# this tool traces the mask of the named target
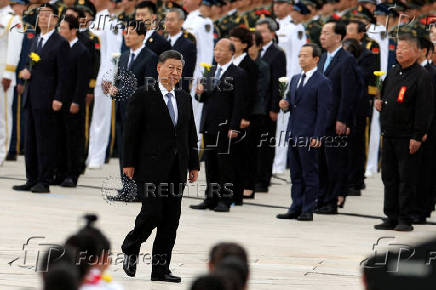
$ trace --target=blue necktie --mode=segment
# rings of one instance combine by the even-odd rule
[[[323,72],[325,72],[329,65],[331,61],[332,57],[329,55],[328,54],[326,60],[324,64]]]
[[[130,59],[128,65],[128,70],[131,70],[131,68],[133,64],[135,58],[135,54],[133,53],[130,54]]]
[[[173,105],[172,100],[173,95],[170,93],[168,93],[165,95],[168,99],[167,106],[171,120],[172,120],[174,127],[176,124],[175,113]]]
[[[213,84],[214,89],[217,85],[220,79],[221,75],[222,68],[223,67],[219,66],[215,74],[214,82],[213,83]]]
[[[298,88],[299,90],[303,88],[306,75],[307,74],[303,73],[301,78],[300,83]]]

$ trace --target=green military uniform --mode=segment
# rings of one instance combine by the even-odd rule
[[[314,43],[321,47],[320,38],[321,33],[323,24],[324,24],[322,20],[318,19],[312,19],[305,25],[305,29],[308,40],[312,43]]]
[[[221,19],[217,20],[217,26],[219,33],[220,37],[227,37],[232,29],[237,25],[236,22],[238,17],[239,17],[237,12],[234,13],[225,15]]]
[[[381,66],[380,53],[380,47],[378,43],[374,40],[365,35],[363,39],[362,40],[362,47],[369,50],[370,51],[375,55],[377,56],[376,61],[376,67],[377,67],[379,71]],[[368,94],[374,97],[375,97],[376,93],[375,79],[374,77],[374,82],[368,85]]]

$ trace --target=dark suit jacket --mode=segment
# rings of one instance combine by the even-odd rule
[[[124,129],[123,150],[123,167],[135,167],[134,179],[139,182],[166,182],[177,157],[178,159],[180,182],[186,182],[187,170],[199,169],[199,165],[197,145],[198,141],[193,113],[191,96],[182,90],[176,90],[175,95],[178,111],[178,120],[175,127],[172,122],[162,94],[157,85],[148,87],[140,87],[130,99],[127,111],[127,117]]]
[[[245,86],[246,88],[246,93],[244,96],[241,115],[243,119],[249,120],[250,115],[252,114],[254,103],[257,97],[257,89],[256,85],[258,81],[258,68],[256,64],[250,57],[247,53],[243,60],[240,62],[239,67],[243,69],[246,73],[246,78],[247,82]]]
[[[190,84],[191,82],[189,78],[192,78],[194,71],[197,59],[197,50],[196,46],[193,41],[186,37],[182,34],[175,42],[172,48],[173,49],[181,53],[183,56],[185,63],[183,68],[181,85],[183,89],[190,93]]]
[[[331,80],[332,84],[333,108],[332,115],[330,119],[330,127],[332,130],[335,126],[335,122],[338,121],[345,123],[349,127],[351,126],[353,119],[353,114],[355,111],[356,101],[356,97],[360,97],[361,93],[358,88],[356,90],[356,83],[360,82],[355,68],[357,64],[353,56],[342,48],[340,48],[331,61],[324,74],[327,78]],[[324,64],[328,53],[324,53],[318,65],[319,72],[323,72]]]
[[[88,90],[89,84],[89,53],[87,48],[79,41],[69,49],[69,53],[66,57],[68,58],[67,62],[68,68],[67,76],[65,84],[65,93],[62,99],[63,105],[63,109],[69,111],[70,104],[73,102],[79,105],[82,110],[85,104],[85,97]]]
[[[286,57],[284,52],[274,42],[267,50],[261,59],[265,61],[270,65],[271,79],[268,93],[267,106],[267,110],[270,111],[279,112],[279,106],[278,104],[282,96],[279,95],[279,83],[278,78],[286,76]]]
[[[151,37],[147,39],[146,43],[146,47],[150,49],[159,56],[162,52],[169,50],[171,47],[170,43],[162,36],[156,31],[154,31]]]
[[[23,103],[25,107],[29,105],[34,109],[38,109],[51,110],[53,98],[54,99],[61,101],[65,94],[65,84],[67,76],[67,71],[68,67],[67,62],[67,58],[69,50],[69,43],[55,31],[53,33],[39,52],[37,52],[40,56],[41,60],[32,67],[31,78],[28,83],[24,96]],[[30,52],[36,52],[37,43],[38,37],[33,37]]]
[[[292,137],[310,137],[319,138],[326,135],[327,122],[332,103],[332,85],[330,80],[324,76],[319,71],[315,71],[312,76],[308,80],[298,95],[296,96],[297,86],[302,74],[298,74],[292,77],[286,99],[290,105],[289,110],[291,111],[287,130]]]
[[[219,131],[228,131],[228,129],[239,130],[241,118],[243,96],[246,94],[246,88],[243,87],[246,82],[246,74],[242,69],[232,64],[231,64],[222,75],[219,82],[215,88],[212,85],[214,75],[215,77],[216,66],[210,69],[206,77],[205,90],[201,96],[196,95],[196,99],[200,102],[204,102],[204,104],[200,126],[200,133],[218,134]]]

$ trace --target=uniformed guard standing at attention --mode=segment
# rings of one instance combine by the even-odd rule
[[[396,53],[398,64],[388,74],[383,84],[381,92],[381,99],[376,100],[376,107],[381,113],[381,125],[383,138],[382,153],[382,178],[384,185],[384,212],[387,218],[382,224],[376,225],[374,229],[384,230],[409,231],[413,230],[411,218],[417,183],[417,174],[420,164],[421,145],[426,138],[433,112],[433,94],[432,77],[424,68],[417,63],[418,55],[418,39],[410,32],[402,32],[399,37]]]

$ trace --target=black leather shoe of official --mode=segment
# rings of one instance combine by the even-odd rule
[[[322,207],[317,210],[318,215],[319,214],[332,215],[337,214],[337,208],[332,206],[324,206],[326,207]]]
[[[214,209],[215,212],[228,212],[230,211],[229,206],[228,206],[223,202],[219,202],[215,208]]]
[[[19,185],[15,185],[11,188],[14,190],[19,191],[31,191],[31,188],[36,184],[29,183],[25,183],[27,184]]]
[[[17,159],[17,155],[15,154],[8,153],[8,154],[5,159],[7,161],[16,161]]]
[[[276,215],[276,218],[281,219],[297,219],[299,215],[300,214],[293,211],[288,211],[287,213],[279,214]]]
[[[386,220],[382,222],[384,223],[379,224],[374,226],[374,229],[379,230],[394,230],[397,225],[397,223],[392,221]]]
[[[67,187],[72,188],[77,187],[77,182],[72,178],[69,177],[65,179],[60,185],[62,187]]]
[[[137,259],[135,255],[130,255],[124,254],[123,267],[124,272],[130,277],[134,277],[136,273],[136,269],[137,263],[136,259]]]
[[[170,273],[166,274],[156,275],[152,274],[151,277],[151,281],[161,281],[165,282],[180,283],[181,281],[181,277],[172,275],[173,274]]]
[[[296,219],[299,221],[313,221],[313,214],[311,213],[303,213]]]
[[[49,186],[45,185],[41,183],[38,183],[32,187],[31,190],[34,193],[50,193]]]
[[[348,196],[361,196],[361,190],[357,188],[352,187],[348,189],[347,197]]]
[[[268,191],[268,186],[262,185],[264,184],[256,184],[255,186],[255,190],[256,192],[267,193]]]
[[[207,203],[203,201],[203,202],[200,203],[196,205],[190,205],[190,208],[192,209],[203,210],[207,209],[211,209],[215,208],[213,207]]]
[[[412,224],[417,225],[425,225],[427,222],[425,217],[415,216],[413,217],[412,218]]]
[[[393,229],[396,231],[412,231],[414,229],[412,225],[406,224],[399,224]]]

